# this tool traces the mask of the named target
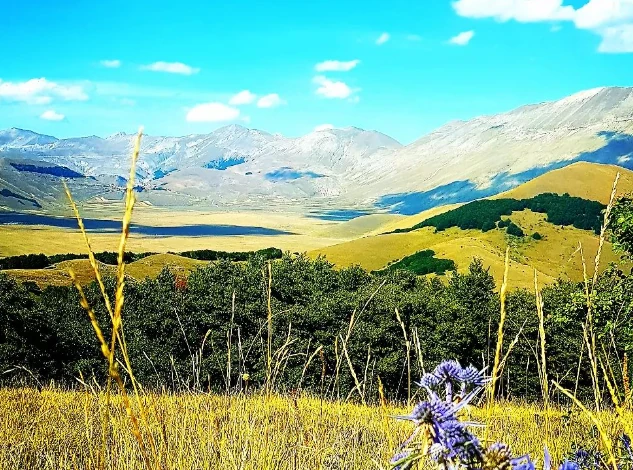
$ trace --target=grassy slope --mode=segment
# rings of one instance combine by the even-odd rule
[[[384,407],[332,402],[301,396],[295,400],[274,395],[268,400],[261,394],[228,396],[209,394],[156,394],[148,396],[147,424],[141,423],[143,435],[147,435],[147,428],[164,430],[154,434],[162,459],[163,469],[267,469],[290,470],[345,469],[352,470],[389,468],[388,462],[397,447],[414,429],[409,423],[394,419],[393,415],[404,415],[411,410],[388,404]],[[45,388],[41,391],[21,388],[0,390],[0,414],[3,418],[1,431],[4,445],[0,446],[0,467],[4,469],[32,469],[37,458],[37,468],[48,470],[63,468],[94,468],[103,434],[104,398],[86,391],[74,392]],[[468,411],[468,420],[487,423],[486,432],[491,440],[506,442],[517,455],[529,454],[535,459],[542,458],[544,438],[554,461],[558,463],[575,442],[586,442],[587,447],[596,445],[595,440],[589,440],[591,421],[583,414],[577,412],[570,421],[561,410],[555,409],[549,412],[550,425],[555,430],[548,439],[543,433],[543,409],[538,406],[505,402],[495,405],[489,411],[475,407]],[[107,427],[117,438],[107,449],[105,467],[114,470],[140,470],[144,467],[124,409],[116,396]],[[617,429],[616,414],[606,411],[598,415],[607,429]],[[475,427],[474,432],[483,438],[484,427]],[[23,431],[28,422],[28,432]]]
[[[81,283],[86,284],[94,280],[94,273],[87,259],[65,261],[45,269],[18,269],[5,271],[10,275],[22,281],[35,281],[39,286],[54,285],[68,285],[72,282],[67,270],[72,269]],[[148,277],[156,277],[166,265],[175,273],[188,273],[197,267],[206,264],[206,262],[169,254],[158,254],[149,256],[138,261],[126,265],[126,273],[139,280]],[[115,275],[116,267],[99,263],[99,267],[103,275]]]
[[[339,266],[347,266],[358,264],[367,269],[372,270],[383,268],[390,262],[424,249],[432,249],[438,258],[447,258],[456,261],[459,271],[466,271],[470,262],[475,257],[481,258],[486,266],[490,266],[491,273],[498,282],[502,279],[504,268],[504,257],[505,235],[500,231],[484,233],[474,230],[463,230],[452,228],[436,234],[433,228],[424,228],[413,232],[383,235],[365,238],[309,252],[311,256],[325,255],[330,261]],[[533,285],[533,272],[531,268],[512,259],[510,265],[509,280],[512,287],[529,287]],[[552,282],[554,278],[541,272],[539,277],[545,282]]]
[[[532,197],[542,193],[551,192],[561,194],[565,193],[586,199],[598,201],[604,204],[608,203],[613,182],[617,173],[621,175],[618,185],[618,194],[633,191],[633,171],[616,166],[582,162],[578,162],[561,169],[549,172],[512,190],[500,194],[492,198],[515,198],[520,199]]]
[[[503,276],[505,247],[510,243],[512,261],[509,277],[512,287],[533,287],[533,269],[538,270],[540,283],[549,283],[559,277],[582,280],[582,260],[577,248],[582,242],[589,275],[593,274],[593,262],[598,246],[598,238],[593,233],[569,227],[558,227],[545,222],[545,215],[522,211],[512,215],[510,219],[524,229],[527,235],[537,232],[544,236],[544,240],[538,241],[527,238],[521,241],[508,238],[501,230],[494,230],[486,233],[470,230],[465,231],[454,228],[434,235],[432,227],[405,234],[394,234],[369,237],[311,251],[310,256],[324,255],[332,262],[340,266],[359,264],[367,269],[379,269],[398,259],[424,249],[433,249],[436,253],[436,257],[453,259],[457,264],[459,270],[465,270],[473,257],[481,257],[499,283]],[[633,172],[616,166],[580,162],[546,174],[496,197],[528,198],[544,192],[567,193],[571,195],[607,203],[616,173],[620,172],[621,176],[618,188],[618,194],[633,191]],[[376,235],[398,228],[410,227],[432,216],[454,208],[459,205],[438,208],[386,224],[375,231]],[[617,258],[608,242],[603,251],[601,268]]]
[[[512,287],[533,287],[534,267],[539,275],[540,282],[544,284],[553,282],[559,277],[582,280],[582,261],[577,250],[580,242],[583,246],[589,274],[593,274],[593,261],[598,245],[598,237],[591,232],[568,227],[559,227],[546,222],[544,215],[526,211],[512,213],[510,219],[523,228],[527,235],[538,232],[545,237],[539,241],[526,237],[522,240],[508,237],[503,230],[493,230],[485,233],[475,230],[463,230],[452,228],[435,234],[433,228],[425,228],[408,233],[392,234],[364,238],[330,247],[323,248],[309,253],[313,257],[321,254],[338,266],[360,265],[369,270],[379,269],[398,259],[424,249],[432,249],[438,258],[452,259],[457,263],[459,271],[465,271],[473,257],[481,258],[499,283],[503,275],[505,246],[511,245],[511,262],[509,280]],[[603,250],[601,267],[618,259],[607,242]]]

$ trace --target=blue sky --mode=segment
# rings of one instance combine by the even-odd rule
[[[380,130],[406,144],[449,121],[505,111],[524,104],[561,98],[581,90],[602,86],[633,86],[633,0],[428,0],[276,1],[244,0],[237,2],[205,0],[170,2],[69,0],[18,2],[3,1],[0,40],[4,46],[0,59],[0,128],[21,127],[61,137],[135,131],[142,124],[149,135],[178,135],[207,132],[232,122],[290,136],[305,134],[320,125],[351,126]]]

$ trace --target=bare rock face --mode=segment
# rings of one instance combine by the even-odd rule
[[[137,176],[140,199],[156,205],[247,208],[276,207],[308,211],[327,207],[368,209],[412,213],[445,203],[466,201],[501,192],[553,169],[578,161],[609,163],[633,168],[633,88],[598,88],[581,92],[557,101],[525,106],[508,113],[449,123],[406,147],[382,133],[353,128],[319,130],[298,138],[290,138],[236,125],[225,126],[209,134],[178,137],[145,136]],[[39,201],[44,208],[56,204],[60,175],[67,170],[83,176],[72,180],[84,198],[119,198],[127,176],[134,135],[120,133],[104,138],[94,136],[68,139],[58,139],[19,129],[0,130],[0,190]],[[27,160],[32,163],[26,166],[14,163]],[[0,192],[0,206],[7,202]]]

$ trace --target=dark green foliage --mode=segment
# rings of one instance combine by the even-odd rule
[[[424,275],[432,273],[439,274],[443,274],[447,271],[452,271],[456,270],[456,265],[454,261],[449,259],[441,259],[435,258],[435,252],[432,250],[424,250],[404,258],[394,263],[387,268],[387,270],[406,270],[414,273],[418,275]]]
[[[88,254],[67,253],[47,256],[43,254],[37,254],[23,255],[0,258],[0,270],[7,269],[42,269],[64,261],[79,259],[88,259]],[[258,251],[242,252],[228,252],[208,250],[200,250],[177,253],[181,256],[193,259],[209,261],[216,261],[222,259],[226,259],[232,261],[245,261],[254,256],[262,257],[264,260],[281,259],[283,252],[277,248],[267,248]],[[110,265],[117,265],[118,254],[115,252],[99,252],[94,254],[95,258],[102,263]],[[147,252],[141,253],[125,252],[123,260],[127,263],[131,263],[157,253]]]
[[[245,252],[229,252],[209,250],[197,250],[178,253],[181,256],[193,259],[207,261],[227,260],[232,261],[247,261],[250,257],[255,256],[261,257],[265,260],[279,259],[283,256],[283,252],[280,249],[272,247],[255,251]]]
[[[510,222],[506,230],[507,234],[510,235],[518,237],[524,237],[525,234],[521,228],[513,222],[510,221]]]
[[[452,227],[457,227],[464,230],[468,229],[491,230],[495,225],[501,228],[507,226],[508,222],[501,219],[503,215],[511,215],[513,211],[531,210],[535,212],[547,214],[547,221],[556,225],[571,225],[579,229],[592,230],[599,234],[601,225],[601,215],[606,206],[598,202],[591,201],[576,197],[572,197],[568,194],[560,195],[549,193],[544,193],[529,199],[500,199],[475,201],[439,215],[430,218],[408,229],[399,229],[394,232],[407,232],[425,227],[435,227],[437,231],[442,231]]]
[[[507,228],[510,223],[510,219],[508,218],[504,219],[502,219],[497,222],[497,227],[500,228]]]
[[[542,240],[543,238],[543,237],[540,233],[536,232],[531,235],[531,237],[535,240]]]
[[[50,265],[49,259],[43,254],[30,254],[28,255],[22,255],[9,257],[0,259],[0,269],[41,269]]]
[[[610,216],[609,225],[612,235],[612,240],[616,248],[621,251],[628,252],[629,254],[633,253],[633,196],[625,196],[618,199],[614,205]]]
[[[480,367],[492,363],[500,303],[493,278],[479,259],[473,262],[466,273],[450,272],[447,282],[421,277],[405,270],[389,269],[377,277],[356,266],[337,271],[325,258],[314,259],[287,254],[272,264],[271,306],[273,313],[273,351],[284,345],[290,331],[292,353],[281,371],[276,385],[282,390],[297,387],[306,361],[304,354],[323,346],[323,363],[317,355],[305,372],[302,387],[320,393],[322,368],[326,368],[323,387],[335,396],[346,397],[355,385],[348,367],[340,367],[338,386],[329,388],[335,377],[336,351],[341,354],[341,338],[346,336],[352,314],[356,320],[346,349],[357,371],[363,370],[370,352],[367,396],[376,396],[376,376],[380,376],[391,399],[406,395],[406,382],[402,376],[406,358],[402,332],[394,313],[397,308],[410,338],[417,332],[426,369],[447,357]],[[221,260],[195,270],[183,284],[166,268],[157,278],[126,282],[124,312],[126,341],[137,378],[148,388],[165,387],[176,390],[193,385],[191,357],[205,344],[199,371],[205,389],[226,389],[227,336],[232,334],[232,388],[243,371],[250,374],[253,387],[264,384],[266,369],[265,355],[268,277],[268,262],[256,256],[239,263]],[[79,373],[102,380],[106,369],[93,331],[74,287],[26,288],[0,272],[0,371],[13,370],[0,376],[1,384],[30,377],[15,365],[27,367],[38,380],[73,384]],[[582,326],[587,314],[582,284],[563,282],[543,289],[546,317],[548,372],[563,385],[573,389],[583,337]],[[541,395],[533,348],[538,339],[534,294],[516,290],[507,296],[506,349],[521,329],[520,340],[509,357],[499,388],[501,395],[536,399]],[[618,347],[614,359],[633,349],[633,295],[633,278],[613,268],[599,278],[594,311],[596,333],[609,345],[614,337]],[[93,283],[84,290],[106,333],[110,321],[97,286]],[[590,377],[581,373],[579,394],[591,394]],[[106,278],[106,290],[113,296],[115,280]],[[422,373],[415,356],[413,377]],[[243,351],[238,350],[237,330]]]

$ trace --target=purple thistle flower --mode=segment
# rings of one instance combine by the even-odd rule
[[[487,380],[484,376],[484,370],[480,371],[474,366],[470,365],[462,370],[460,374],[459,378],[462,383],[466,385],[470,385],[476,387],[480,387],[486,384]]]
[[[493,443],[483,452],[482,459],[482,468],[485,470],[506,470],[511,464],[511,453],[509,448],[506,444],[500,443]]]
[[[474,463],[480,461],[481,457],[480,444],[477,438],[468,431],[463,423],[458,421],[451,421],[446,423],[441,429],[441,440],[448,451],[448,458],[452,460],[459,459],[461,463]]]
[[[421,387],[427,388],[431,389],[439,385],[441,381],[438,377],[431,373],[427,373],[422,376],[422,378],[418,384]]]
[[[515,458],[510,461],[513,470],[535,470],[535,466],[533,462],[528,455],[526,455],[521,457]]]
[[[447,360],[439,364],[432,373],[439,379],[445,381],[459,381],[462,373],[462,367],[457,361],[453,360]]]
[[[578,463],[572,461],[566,460],[560,465],[559,470],[580,470]]]

